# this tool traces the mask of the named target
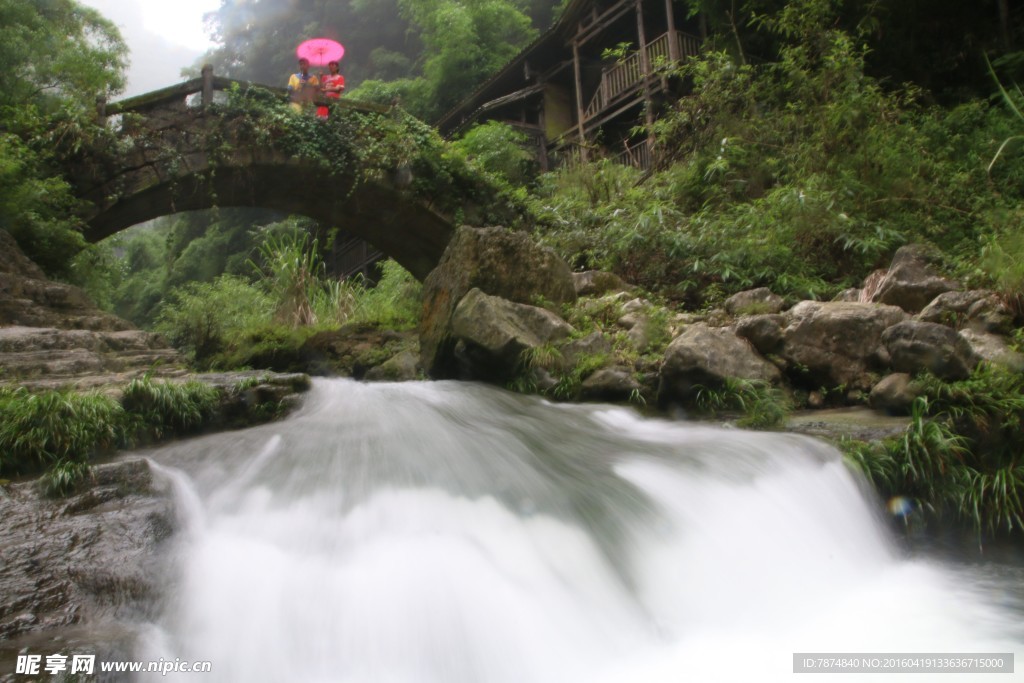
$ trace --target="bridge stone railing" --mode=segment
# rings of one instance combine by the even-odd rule
[[[111,103],[101,99],[97,103],[97,112],[101,119],[127,113],[147,114],[159,109],[183,110],[197,108],[202,110],[215,102],[215,93],[229,91],[235,86],[243,88],[256,87],[278,95],[285,101],[288,97],[288,90],[284,88],[227,78],[214,75],[212,66],[207,65],[202,68],[201,77],[165,88]],[[314,100],[314,103],[366,112],[387,113],[392,109],[388,106],[372,103],[354,101],[346,98],[334,99],[319,97]]]

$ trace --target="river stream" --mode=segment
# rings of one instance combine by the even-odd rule
[[[388,683],[525,683],[831,681],[931,681],[936,674],[793,674],[794,653],[1016,653],[1020,671],[1024,640],[1021,565],[952,559],[944,553],[912,550],[887,519],[884,507],[844,465],[837,450],[812,438],[644,418],[622,407],[555,404],[478,385],[451,382],[367,384],[346,380],[318,380],[298,413],[279,423],[182,442],[144,453],[173,484],[181,527],[166,563],[169,587],[162,617],[142,629],[138,658],[211,662],[212,673],[167,677],[188,681]],[[1021,681],[1020,674],[947,674],[942,681]]]

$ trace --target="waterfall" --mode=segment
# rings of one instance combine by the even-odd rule
[[[212,662],[213,680],[369,683],[505,683],[791,681],[794,652],[1011,652],[1024,650],[1018,576],[1007,578],[925,557],[907,556],[889,532],[883,507],[844,465],[838,451],[815,439],[648,419],[621,407],[555,404],[482,386],[455,382],[372,384],[318,379],[300,411],[280,423],[173,444],[147,453],[175,482],[183,530],[168,560],[168,599],[163,615],[140,644],[140,657]],[[930,680],[930,676],[899,674],[897,681]]]

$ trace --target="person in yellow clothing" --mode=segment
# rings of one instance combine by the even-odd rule
[[[298,61],[299,72],[292,74],[288,82],[288,89],[292,107],[295,111],[299,112],[313,103],[315,96],[319,89],[319,81],[317,76],[309,73],[310,62],[303,58]]]

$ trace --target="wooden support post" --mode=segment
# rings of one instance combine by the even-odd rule
[[[578,42],[574,40],[572,45],[573,47],[573,53],[575,84],[578,125],[578,132],[580,147],[581,161],[587,162],[587,153],[585,145],[586,141],[584,135],[584,106],[583,101],[580,59]]]
[[[678,62],[681,58],[679,46],[679,41],[674,17],[673,0],[665,0],[666,16],[668,27],[669,51],[669,58],[671,62]]]
[[[645,121],[649,131],[653,123],[653,105],[651,95],[650,82],[650,78],[652,74],[647,45],[643,17],[643,0],[636,0],[635,4],[636,8],[639,47],[641,76],[643,81],[643,86],[645,106]]]
[[[205,64],[202,68],[201,72],[202,78],[202,94],[201,107],[204,111],[213,101],[213,67],[209,64]]]

